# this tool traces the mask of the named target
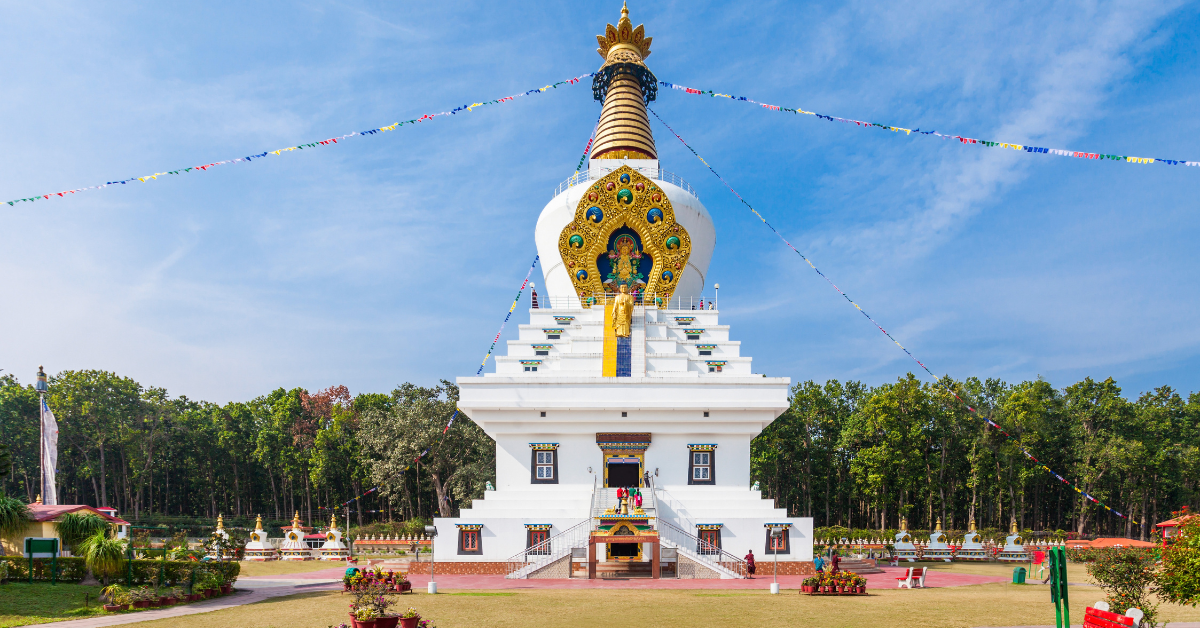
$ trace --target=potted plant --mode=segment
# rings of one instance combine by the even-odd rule
[[[415,608],[409,607],[402,615],[401,613],[399,620],[401,628],[418,628],[418,623],[421,618]]]
[[[101,594],[101,600],[108,602],[102,606],[108,612],[112,612],[128,609],[127,593],[127,589],[119,584],[112,584],[102,589]]]
[[[400,572],[397,577],[395,590],[400,593],[411,592],[412,588],[411,582],[408,580],[406,572]]]
[[[351,613],[351,617],[354,628],[376,628],[379,617],[379,611],[372,605],[368,604],[357,608]]]

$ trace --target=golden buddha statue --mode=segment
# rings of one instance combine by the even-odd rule
[[[616,337],[628,337],[631,335],[632,313],[633,315],[634,301],[633,296],[629,294],[629,286],[625,284],[620,284],[620,293],[616,296],[612,311],[612,317],[611,324]]]

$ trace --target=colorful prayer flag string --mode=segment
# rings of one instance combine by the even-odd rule
[[[900,343],[828,277],[815,266],[812,261],[795,247],[737,192],[732,186],[650,107],[646,108],[695,156],[701,161],[714,176],[724,184],[726,188],[792,250],[796,253],[835,290],[860,312],[890,340],[903,351],[927,373],[932,377],[937,384],[952,395],[958,401],[967,408],[971,415],[984,420],[985,424],[999,431],[1011,441],[1031,460],[1091,501],[1122,518],[1129,518],[1125,515],[1114,510],[1042,464],[1016,439],[990,418],[980,416],[974,407],[966,402],[949,386],[943,382],[943,378],[937,376]]]
[[[440,116],[449,116],[471,111],[475,108],[512,101],[517,98],[554,89],[561,85],[575,85],[583,79],[592,77],[594,73],[588,73],[577,77],[551,84],[541,88],[533,89],[511,96],[457,107],[450,111],[422,115],[421,117],[361,132],[353,132],[336,137],[260,153],[238,158],[219,161],[197,166],[156,173],[149,175],[108,182],[102,184],[7,201],[8,205],[12,206],[20,202],[29,202],[88,191],[102,189],[112,185],[157,180],[159,176],[184,174],[194,171],[206,172],[210,169],[218,166],[252,161],[273,155],[279,156],[287,152],[336,144],[341,140],[353,137],[373,135],[395,130],[403,126],[428,121]]]
[[[1180,165],[1200,167],[1200,161],[1191,161],[1172,159],[1149,158],[1058,149],[1031,146],[1008,142],[999,142],[939,133],[935,131],[925,131],[832,116],[804,110],[798,107],[794,109],[760,102],[744,97],[691,88],[659,80],[661,86],[696,95],[706,95],[751,103],[772,111],[811,115],[833,122],[853,124],[861,128],[878,128],[896,132],[903,132],[907,135],[914,133],[924,135],[956,140],[962,143],[994,148],[1007,148],[1028,153],[1038,153],[1077,158],[1118,161],[1137,164],[1151,164]]]

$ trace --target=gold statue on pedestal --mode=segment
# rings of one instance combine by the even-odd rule
[[[620,293],[616,296],[612,311],[612,318],[611,325],[614,330],[616,337],[629,337],[631,334],[631,327],[634,304],[634,299],[629,293],[629,286],[623,283],[620,287]]]

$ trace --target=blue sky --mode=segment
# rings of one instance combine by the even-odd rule
[[[248,399],[277,387],[347,385],[356,393],[473,374],[534,255],[533,226],[554,187],[573,172],[600,108],[582,84],[327,148],[0,210],[0,368],[30,382],[39,363],[51,371],[101,367],[189,397],[220,402]],[[654,108],[781,231],[936,373],[1019,380],[1043,376],[1059,387],[1085,377],[1115,377],[1129,396],[1162,384],[1195,391],[1200,354],[1197,308],[1200,168],[1128,165],[986,149],[769,112],[741,103],[663,90]],[[370,128],[520,91],[596,70],[595,35],[619,18],[619,1],[596,3],[385,3],[381,2],[5,3],[0,9],[7,36],[0,45],[0,195],[6,200],[231,158]],[[1178,2],[851,2],[846,4],[637,2],[629,10],[655,42],[648,64],[660,79],[838,116],[1002,141],[1107,153],[1199,160],[1198,5]],[[713,216],[719,236],[709,280],[721,283],[722,318],[761,374],[885,383],[917,367],[743,208],[664,128],[654,128],[663,166],[690,181]],[[505,337],[528,316],[520,308]]]

